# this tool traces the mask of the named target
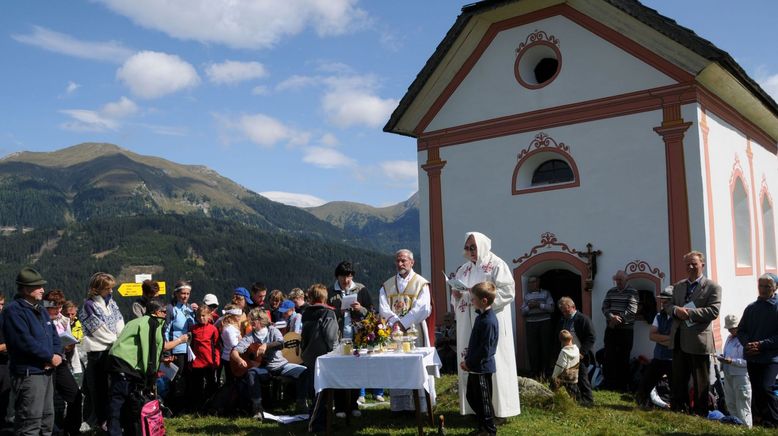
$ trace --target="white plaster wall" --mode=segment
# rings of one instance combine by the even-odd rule
[[[713,267],[710,262],[715,262],[718,281],[722,287],[722,304],[720,314],[720,322],[722,339],[726,339],[728,333],[724,328],[723,317],[729,314],[741,315],[745,307],[756,299],[757,291],[757,279],[764,271],[764,248],[759,197],[763,174],[766,179],[771,193],[778,189],[776,177],[778,166],[778,158],[756,143],[752,142],[754,176],[752,181],[747,148],[748,142],[746,136],[715,115],[708,112],[711,187],[713,194],[713,208],[715,228],[716,259],[709,259],[708,266],[709,273]],[[739,158],[749,198],[751,222],[753,274],[746,276],[736,276],[735,264],[731,194],[730,182],[735,162],[735,154]],[[754,215],[759,216],[759,233],[755,232]],[[757,253],[757,237],[759,241],[759,257]],[[754,203],[754,193],[757,199]]]
[[[555,16],[500,32],[425,131],[430,131],[498,117],[528,112],[535,110],[642,90],[675,83],[672,79],[640,60],[562,16]],[[517,46],[536,30],[542,30],[559,39],[562,58],[560,73],[552,83],[540,89],[530,90],[520,85],[514,77],[514,66]]]
[[[597,334],[597,348],[601,347],[605,322],[600,310],[605,291],[612,286],[611,275],[634,259],[644,260],[668,274],[667,205],[664,144],[661,137],[652,130],[662,119],[661,110],[644,113],[550,129],[545,132],[557,141],[567,144],[581,174],[581,185],[576,188],[517,195],[511,195],[512,176],[519,152],[527,147],[538,132],[527,133],[442,148],[440,157],[448,162],[442,172],[446,271],[453,271],[463,262],[462,249],[465,233],[472,230],[481,231],[492,239],[493,251],[513,267],[512,259],[519,257],[539,243],[541,233],[554,232],[559,241],[581,251],[588,241],[602,251],[592,297],[593,319]],[[428,234],[422,225],[422,245],[427,244]],[[645,350],[639,343],[641,338],[636,338],[636,350]]]

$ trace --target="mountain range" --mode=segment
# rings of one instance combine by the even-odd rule
[[[351,259],[359,269],[357,279],[376,291],[382,280],[393,273],[391,253],[402,246],[418,251],[419,219],[416,195],[397,205],[381,208],[346,202],[334,202],[306,210],[272,201],[203,166],[178,164],[161,158],[140,155],[112,144],[84,143],[53,152],[17,152],[0,160],[0,287],[11,291],[16,270],[25,264],[34,263],[55,287],[63,288],[68,296],[79,302],[89,276],[98,269],[114,273],[120,281],[132,281],[134,273],[149,272],[170,284],[181,277],[194,280],[195,298],[209,291],[224,300],[235,286],[248,286],[259,279],[272,288],[306,287],[315,282],[331,282],[335,265],[342,259]]]

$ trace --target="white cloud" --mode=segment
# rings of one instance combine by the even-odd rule
[[[385,161],[380,163],[379,165],[382,171],[387,178],[398,181],[409,181],[418,179],[418,174],[417,161],[394,160],[396,161]]]
[[[328,169],[343,167],[351,167],[356,165],[356,161],[336,149],[325,147],[307,147],[304,152],[303,161],[315,166]]]
[[[135,114],[138,110],[137,105],[131,100],[123,96],[116,102],[110,102],[103,106],[101,113],[107,117],[114,118],[123,118]]]
[[[269,92],[268,86],[260,85],[255,87],[251,90],[252,95],[267,95]]]
[[[310,134],[306,132],[297,130],[288,126],[276,119],[263,114],[255,114],[251,115],[245,115],[240,117],[237,127],[249,140],[263,147],[273,147],[276,143],[285,142],[291,146],[306,144],[310,139]]]
[[[774,100],[778,101],[778,73],[773,75],[768,75],[762,78],[758,81],[760,85]]]
[[[338,144],[339,142],[336,136],[330,133],[326,133],[320,138],[320,142],[324,145],[329,146],[334,146]]]
[[[209,0],[99,0],[115,12],[125,16],[142,26],[162,31],[175,38],[222,44],[235,48],[263,49],[272,47],[284,37],[298,34],[312,26],[320,36],[344,34],[368,25],[367,14],[356,6],[357,0],[288,0],[284,1],[268,0],[247,1]]]
[[[383,99],[369,92],[363,91],[332,90],[326,93],[322,100],[322,108],[328,117],[329,121],[342,128],[362,124],[371,127],[379,127],[386,122],[399,101],[395,99]]]
[[[77,89],[81,87],[81,85],[76,83],[72,81],[69,81],[67,85],[65,90],[66,94],[70,94],[74,93]]]
[[[315,76],[293,75],[277,84],[276,87],[276,91],[297,90],[304,88],[304,87],[313,86],[321,82],[322,78]]]
[[[210,65],[206,68],[205,72],[211,82],[219,84],[231,84],[265,77],[268,73],[265,67],[260,62],[249,62],[229,61]]]
[[[318,197],[312,195],[277,191],[268,191],[259,193],[261,195],[271,200],[292,206],[301,207],[315,207],[326,203],[326,201]]]
[[[197,86],[200,82],[200,78],[192,66],[177,56],[159,52],[147,51],[141,51],[129,58],[118,70],[116,74],[118,79],[122,81],[136,95],[142,98],[149,99],[157,98],[172,93]]]
[[[64,130],[101,132],[108,130],[116,130],[118,127],[118,122],[103,116],[97,111],[78,109],[69,109],[59,111],[71,117],[73,119],[60,125]]]
[[[34,26],[32,34],[18,34],[12,35],[12,38],[19,42],[41,48],[50,51],[71,56],[87,59],[113,62],[120,63],[132,55],[133,51],[120,43],[115,41],[101,42],[80,40],[70,35],[58,32],[39,26]]]
[[[118,101],[105,104],[100,110],[74,109],[67,109],[59,111],[72,119],[60,125],[60,127],[66,130],[100,132],[109,130],[113,131],[117,130],[121,125],[121,120],[131,116],[138,112],[138,108],[136,104],[126,97],[122,96]]]
[[[354,75],[339,77],[331,77],[326,80],[329,89],[325,93],[322,99],[322,109],[327,115],[329,121],[338,126],[344,128],[354,125],[365,125],[371,127],[379,127],[386,122],[399,101],[395,99],[383,99],[376,95],[377,79],[371,75]]]

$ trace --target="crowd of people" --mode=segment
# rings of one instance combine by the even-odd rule
[[[639,291],[629,285],[625,271],[619,271],[613,276],[614,286],[605,293],[601,309],[606,324],[602,352],[593,353],[596,333],[589,318],[576,310],[572,299],[563,296],[557,303],[561,316],[554,337],[549,327],[554,302],[550,292],[541,288],[537,277],[528,277],[528,287],[521,309],[525,319],[527,335],[527,351],[533,376],[550,379],[553,386],[563,387],[584,406],[593,405],[590,367],[597,362],[603,377],[597,388],[634,393],[639,408],[660,407],[750,426],[756,423],[766,427],[778,427],[778,382],[778,305],[776,301],[776,276],[768,273],[758,278],[758,299],[746,307],[742,315],[728,314],[723,317],[725,329],[730,333],[718,355],[713,330],[720,311],[722,290],[720,285],[704,276],[705,256],[700,251],[693,251],[684,256],[687,278],[661,291],[657,298],[655,311],[639,310],[640,305],[655,304],[641,300]],[[655,343],[653,358],[645,365],[636,364],[630,358],[635,337],[634,326],[640,313],[654,313],[644,321],[650,324],[649,339]],[[548,352],[549,345],[559,339],[557,361],[553,361],[554,352]]]
[[[133,302],[127,323],[112,295],[117,280],[104,271],[92,275],[83,304],[67,301],[61,289],[43,290],[47,282],[33,267],[22,268],[16,279],[17,293],[7,306],[0,298],[0,412],[3,426],[17,434],[77,434],[87,427],[113,435],[132,434],[135,402],[154,391],[173,414],[213,412],[209,398],[217,398],[220,392],[235,392],[242,400],[242,412],[261,420],[270,401],[262,395],[271,381],[280,380],[294,388],[295,411],[310,414],[309,431],[322,432],[326,420],[324,402],[314,391],[315,359],[333,350],[341,340],[354,338],[353,326],[374,311],[394,330],[418,330],[418,346],[433,346],[436,332],[428,280],[413,271],[413,252],[400,249],[394,256],[397,273],[382,284],[375,304],[365,286],[354,280],[356,273],[350,261],[337,264],[332,285],[314,284],[306,290],[270,291],[261,283],[235,288],[230,302],[222,307],[213,293],[193,302],[192,283],[184,280],[175,283],[170,301],[160,299],[158,282],[142,282],[142,296]],[[491,251],[491,240],[480,232],[467,233],[464,248],[466,262],[451,274],[451,309],[438,331],[440,356],[459,373],[459,413],[475,415],[478,424],[475,434],[496,434],[498,424],[520,413],[511,304],[516,290],[511,269]],[[704,255],[694,251],[685,256],[688,278],[661,292],[649,338],[656,343],[653,359],[635,389],[638,405],[662,404],[677,411],[708,415],[712,361],[716,351],[711,324],[719,315],[721,287],[703,275]],[[778,310],[775,275],[760,276],[758,299],[739,317],[731,313],[723,319],[730,334],[720,355],[727,413],[749,427],[755,420],[766,426],[778,425],[778,398],[773,391],[778,368]],[[569,296],[555,301],[534,276],[529,278],[521,309],[527,328],[527,351],[533,376],[550,380],[553,388],[563,388],[584,406],[594,405],[589,369],[595,362],[595,332],[591,319],[579,311]],[[613,277],[616,286],[606,292],[601,311],[606,322],[603,363],[605,389],[630,390],[629,361],[640,296],[620,270]],[[338,390],[335,395],[336,417],[360,416],[359,405],[365,392]],[[392,412],[413,411],[415,391],[393,390],[389,393]],[[662,379],[670,387],[664,403],[651,402]],[[283,351],[292,343],[299,347],[298,360],[290,362]],[[434,378],[429,380],[432,405],[435,401]],[[551,316],[557,309],[561,317],[554,327]]]

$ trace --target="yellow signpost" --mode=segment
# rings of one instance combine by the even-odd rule
[[[126,297],[133,297],[142,295],[142,283],[124,283],[119,286],[118,291],[121,296]],[[159,287],[159,295],[164,295],[166,292],[166,286],[164,281],[158,281]]]

